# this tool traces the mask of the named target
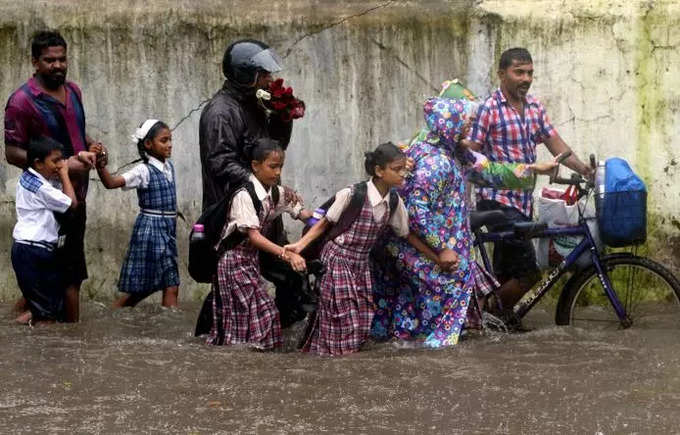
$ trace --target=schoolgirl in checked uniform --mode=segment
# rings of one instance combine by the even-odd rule
[[[132,138],[137,142],[139,154],[144,162],[122,175],[112,176],[105,167],[105,161],[97,168],[103,185],[109,189],[121,187],[125,190],[136,189],[140,211],[136,219],[126,257],[121,270],[118,286],[120,291],[128,294],[114,303],[115,307],[133,306],[155,291],[163,290],[162,306],[176,306],[179,282],[176,240],[176,188],[174,167],[169,160],[172,148],[171,132],[166,124],[153,118],[144,122],[136,131]]]
[[[366,153],[365,168],[371,178],[366,184],[366,194],[359,212],[346,230],[325,243],[321,253],[321,259],[327,269],[319,284],[319,304],[316,316],[312,316],[301,351],[322,355],[339,356],[358,351],[368,338],[375,310],[370,253],[384,230],[389,226],[396,236],[404,238],[416,249],[438,266],[440,270],[448,270],[456,264],[457,258],[445,252],[438,255],[413,233],[409,230],[408,213],[401,198],[397,197],[394,210],[390,210],[390,190],[403,184],[407,165],[406,157],[397,146],[389,142],[378,146],[375,151]],[[297,242],[285,247],[293,252],[302,252],[306,246],[324,233],[332,225],[337,225],[350,206],[357,185],[339,191],[324,217],[318,222]]]
[[[278,141],[266,138],[259,138],[246,146],[245,153],[250,157],[252,172],[248,181],[235,191],[230,201],[229,211],[217,249],[220,254],[213,286],[213,324],[206,342],[210,345],[246,345],[262,350],[274,349],[282,345],[281,327],[279,313],[273,299],[267,292],[260,269],[259,257],[260,251],[276,254],[296,271],[305,270],[305,260],[296,253],[288,252],[282,247],[267,239],[264,235],[279,215],[286,213],[296,219],[307,219],[312,213],[303,209],[303,205],[296,196],[287,195],[284,187],[278,185],[285,157]]]

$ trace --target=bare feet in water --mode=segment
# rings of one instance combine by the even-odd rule
[[[21,297],[16,301],[16,302],[13,308],[13,312],[18,313],[16,314],[23,313],[28,309],[28,307],[27,302],[25,298]]]
[[[32,319],[32,315],[30,311],[25,311],[14,320],[18,323],[26,325],[29,324]]]

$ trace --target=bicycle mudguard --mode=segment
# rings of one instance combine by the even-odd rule
[[[540,232],[545,231],[548,227],[547,223],[529,222],[518,222],[513,224],[513,229],[515,237],[529,239],[534,237],[540,233]]]

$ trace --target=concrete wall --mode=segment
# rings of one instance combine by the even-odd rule
[[[286,59],[283,75],[307,104],[307,116],[296,122],[283,181],[298,188],[312,205],[344,185],[362,178],[363,152],[381,141],[406,139],[422,125],[421,104],[445,79],[459,77],[482,96],[496,87],[495,69],[500,51],[511,46],[526,46],[533,54],[537,75],[531,92],[542,99],[561,135],[580,155],[621,156],[629,159],[649,183],[655,240],[671,240],[663,256],[680,246],[680,203],[675,183],[680,176],[677,133],[679,100],[676,71],[680,55],[674,50],[680,39],[678,6],[670,2],[605,1],[345,1],[292,0],[272,2],[163,0],[150,2],[48,1],[28,0],[19,4],[2,0],[0,6],[0,95],[7,96],[30,75],[30,33],[45,26],[59,29],[69,42],[69,77],[83,87],[89,133],[111,149],[113,170],[136,158],[134,146],[126,139],[140,121],[154,115],[175,127],[173,157],[179,177],[179,208],[186,220],[177,222],[182,270],[185,264],[189,224],[199,215],[201,199],[197,133],[201,104],[221,86],[221,59],[228,42],[246,36],[268,41]],[[94,180],[88,197],[89,217],[87,245],[91,278],[84,287],[85,295],[104,299],[112,297],[137,208],[135,193],[105,190]],[[14,218],[13,196],[18,170],[2,162],[0,172],[0,299],[13,298],[17,291],[8,255]],[[186,299],[196,299],[207,290],[183,275],[182,296]]]

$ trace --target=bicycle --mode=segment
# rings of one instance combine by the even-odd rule
[[[653,260],[626,252],[621,252],[603,255],[599,251],[586,221],[596,217],[584,217],[583,208],[579,208],[579,219],[577,227],[548,228],[547,224],[535,222],[516,223],[511,231],[493,232],[482,231],[482,227],[505,221],[504,216],[500,211],[472,212],[470,216],[471,229],[485,268],[493,274],[484,243],[508,240],[523,240],[564,236],[581,236],[582,240],[541,282],[527,293],[510,309],[500,306],[500,298],[495,298],[505,323],[512,327],[519,325],[521,320],[556,283],[568,273],[572,273],[561,291],[556,308],[555,321],[557,325],[624,329],[632,326],[641,327],[663,327],[665,322],[670,321],[674,327],[680,327],[680,282],[666,267]],[[590,200],[595,184],[575,173],[569,178],[558,177],[559,164],[551,178],[551,183],[576,186],[579,199],[586,197],[586,202]],[[591,264],[584,268],[576,267],[577,260],[586,252],[590,253]],[[591,166],[595,169],[595,156],[590,155]]]

